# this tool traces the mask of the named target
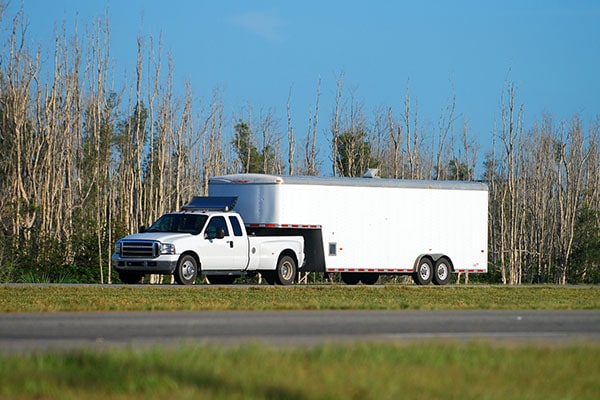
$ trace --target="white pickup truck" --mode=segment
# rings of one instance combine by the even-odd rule
[[[145,274],[173,274],[177,283],[185,285],[193,284],[201,273],[205,274],[211,283],[220,284],[232,283],[238,276],[260,272],[268,283],[286,285],[293,283],[298,272],[304,263],[304,241],[302,236],[248,236],[241,215],[232,211],[238,197],[194,197],[190,203],[177,212],[168,213],[162,216],[145,231],[127,236],[117,241],[112,259],[112,264],[123,282],[129,284],[139,283]]]

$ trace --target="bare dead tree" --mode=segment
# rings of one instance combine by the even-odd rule
[[[261,115],[258,124],[258,130],[261,134],[263,171],[265,173],[270,173],[281,174],[283,170],[282,164],[279,156],[280,150],[281,135],[278,134],[277,121],[271,109],[263,116]]]
[[[438,142],[435,172],[436,174],[435,179],[445,179],[445,165],[443,165],[444,154],[446,154],[446,141],[451,130],[455,119],[454,115],[456,103],[456,97],[454,94],[452,98],[446,106],[445,111],[441,113],[438,125]]]
[[[216,89],[213,94],[213,99],[210,114],[208,121],[208,127],[207,134],[202,142],[203,166],[203,188],[202,192],[204,195],[208,194],[208,181],[210,176],[219,175],[227,171],[225,153],[222,147],[223,141],[223,114],[224,106],[219,92]]]
[[[174,151],[173,168],[175,179],[173,189],[174,194],[173,199],[174,203],[170,206],[178,208],[190,197],[191,188],[189,184],[190,175],[189,160],[190,149],[194,146],[192,135],[193,130],[192,115],[191,86],[186,85],[187,91],[185,106],[179,121],[174,127],[174,133],[172,147]]]
[[[88,36],[88,46],[86,68],[88,85],[87,110],[86,114],[87,140],[90,144],[94,154],[91,158],[96,160],[93,167],[92,176],[86,179],[89,185],[95,187],[96,240],[101,283],[105,282],[104,270],[107,270],[106,283],[112,283],[110,260],[113,247],[112,243],[114,224],[112,214],[115,206],[112,194],[111,167],[111,145],[113,140],[119,100],[109,86],[110,31],[107,17],[97,20],[92,31]]]
[[[389,163],[388,156],[388,130],[385,110],[380,109],[375,112],[374,118],[374,122],[372,130],[368,140],[371,146],[370,156],[371,160],[366,160],[367,164],[363,173],[369,168],[374,167],[378,168],[380,173],[384,172],[384,176],[388,177],[387,168],[388,170],[387,164]],[[371,161],[376,164],[371,165]]]
[[[317,145],[318,128],[320,95],[321,91],[321,80],[319,79],[317,86],[315,105],[314,114],[309,114],[308,129],[304,147],[304,161],[303,174],[310,176],[318,175],[319,170],[318,155],[319,151]]]
[[[396,123],[394,119],[393,114],[392,108],[388,108],[388,135],[391,143],[391,147],[390,152],[391,152],[392,174],[393,179],[398,179],[404,176],[402,171],[403,167],[402,150],[402,125]]]
[[[561,137],[558,161],[558,199],[560,224],[561,228],[558,233],[558,243],[560,247],[562,264],[560,270],[559,283],[565,285],[567,280],[567,273],[572,252],[575,235],[576,218],[580,205],[585,182],[585,165],[587,161],[588,153],[585,147],[585,141],[580,120],[576,117],[571,123],[568,133],[563,123],[561,127]]]
[[[421,166],[421,157],[420,150],[422,146],[418,122],[418,100],[415,107],[414,118],[412,117],[410,93],[410,81],[408,81],[406,91],[403,117],[406,134],[406,152],[408,159],[408,165],[409,169],[408,174],[408,178],[413,179],[422,179]]]
[[[154,41],[151,36],[149,49],[150,55],[148,59],[148,89],[147,98],[149,125],[148,123],[149,136],[148,145],[149,149],[147,157],[148,158],[147,167],[145,172],[146,178],[146,184],[144,185],[145,199],[144,209],[146,214],[144,218],[147,224],[154,221],[163,211],[164,188],[161,181],[163,177],[159,175],[157,177],[160,182],[156,182],[155,176],[158,171],[164,170],[164,152],[161,152],[164,141],[164,135],[156,131],[157,123],[157,115],[156,104],[160,89],[161,74],[162,66],[162,38],[159,38],[158,51],[154,54]],[[168,84],[169,88],[167,91],[170,92],[170,84]]]
[[[8,147],[7,181],[10,188],[8,201],[14,204],[11,220],[12,236],[17,238],[22,234],[26,242],[31,239],[30,230],[33,226],[37,215],[37,209],[33,203],[35,199],[36,188],[31,179],[35,175],[33,170],[37,164],[31,165],[25,154],[36,155],[39,151],[39,146],[31,142],[32,137],[27,125],[32,118],[30,110],[32,87],[36,84],[40,67],[40,61],[39,50],[33,58],[25,45],[26,26],[22,8],[13,20],[12,31],[8,39],[8,53],[3,62],[4,66],[3,115],[3,125],[5,133],[5,143]],[[16,241],[16,247],[20,242]]]
[[[502,123],[503,128],[501,139],[504,146],[503,156],[506,167],[504,176],[505,182],[502,189],[502,200],[500,204],[501,223],[501,245],[500,254],[505,256],[500,257],[501,263],[503,283],[520,284],[522,275],[522,262],[520,240],[524,228],[523,187],[520,183],[520,154],[522,134],[523,106],[517,110],[515,105],[516,89],[513,83],[508,82],[506,90],[506,99],[503,92]]]
[[[587,169],[586,173],[587,179],[587,183],[584,198],[585,203],[589,205],[592,210],[600,210],[600,115],[590,126],[587,137],[588,143],[588,148]],[[600,211],[597,216],[596,224],[600,228]]]
[[[143,165],[146,141],[146,124],[143,106],[142,88],[143,76],[144,48],[144,38],[140,35],[137,40],[138,48],[136,70],[135,103],[133,127],[134,147],[134,157],[135,163],[131,171],[133,182],[129,206],[129,210],[134,218],[134,225],[130,227],[132,231],[145,223],[144,208],[143,189],[142,185],[143,181]]]
[[[344,75],[343,73],[338,77],[337,82],[335,96],[335,105],[334,112],[331,118],[331,128],[332,142],[332,155],[333,177],[338,176],[338,168],[337,164],[336,159],[338,152],[338,143],[340,132],[340,116],[342,104],[341,103],[343,91],[343,85]]]
[[[286,105],[287,117],[287,126],[288,148],[288,175],[294,175],[295,167],[295,157],[296,141],[292,124],[291,109],[291,104],[292,88],[290,88]]]

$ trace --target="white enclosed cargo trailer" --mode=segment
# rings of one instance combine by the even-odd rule
[[[487,246],[488,192],[485,183],[452,181],[422,181],[358,178],[334,178],[246,174],[235,174],[215,177],[209,180],[209,196],[238,196],[236,211],[243,217],[248,231],[258,235],[300,235],[304,236],[306,261],[303,272],[341,273],[343,282],[354,284],[360,281],[369,284],[375,283],[381,274],[411,274],[417,284],[444,284],[449,281],[451,272],[487,273]]]

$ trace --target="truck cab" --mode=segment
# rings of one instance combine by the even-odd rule
[[[188,205],[182,207],[181,211],[168,213],[162,216],[145,231],[122,238],[116,242],[112,263],[124,283],[138,283],[145,274],[173,274],[178,284],[191,284],[195,282],[200,272],[216,283],[231,283],[237,277],[249,271],[264,271],[268,276],[270,272],[276,273],[281,258],[288,254],[295,264],[293,274],[295,276],[304,259],[302,238],[292,237],[248,238],[241,215],[232,211],[238,198],[195,197]],[[287,280],[275,280],[279,283],[288,284]]]

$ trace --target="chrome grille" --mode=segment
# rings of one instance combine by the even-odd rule
[[[158,242],[154,241],[122,241],[122,257],[153,258],[158,256],[160,252],[160,246]]]

